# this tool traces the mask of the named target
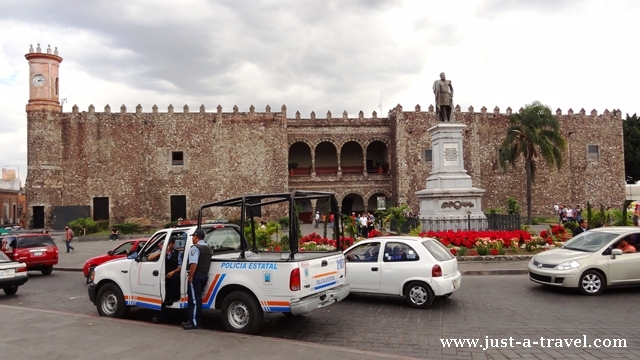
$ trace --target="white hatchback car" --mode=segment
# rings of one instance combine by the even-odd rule
[[[446,247],[436,240],[431,238],[400,236],[390,236],[373,238],[356,243],[344,252],[347,259],[347,283],[351,284],[351,293],[367,293],[404,296],[411,307],[420,308],[428,308],[436,297],[440,296],[447,297],[460,287],[461,275],[458,269],[457,260]]]

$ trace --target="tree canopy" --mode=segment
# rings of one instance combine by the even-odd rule
[[[509,163],[515,169],[518,158],[523,157],[526,176],[527,217],[528,223],[531,224],[531,199],[532,185],[535,181],[536,172],[540,159],[546,162],[549,167],[556,166],[559,171],[563,164],[563,153],[566,148],[566,141],[560,133],[560,125],[549,107],[536,101],[525,106],[524,111],[510,115],[510,124],[500,150],[500,163],[503,168]]]

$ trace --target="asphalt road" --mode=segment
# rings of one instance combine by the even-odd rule
[[[431,308],[426,310],[411,309],[400,299],[375,296],[352,295],[343,302],[315,311],[309,316],[290,318],[279,314],[267,315],[259,335],[423,358],[468,359],[494,359],[527,357],[540,359],[574,357],[589,359],[618,358],[640,358],[640,348],[637,327],[640,316],[636,306],[640,289],[612,289],[597,297],[585,297],[573,291],[545,288],[530,282],[525,275],[508,275],[504,276],[465,276],[460,289],[449,299],[437,299]],[[97,316],[96,308],[88,300],[85,281],[80,272],[55,272],[47,277],[31,271],[29,282],[22,287],[15,296],[0,295],[0,304]],[[441,338],[479,338],[482,344],[486,336],[491,339],[506,339],[539,341],[541,336],[550,339],[582,339],[584,335],[591,342],[596,339],[626,339],[626,348],[555,347],[534,345],[527,347],[516,345],[490,349],[442,347]],[[222,330],[218,311],[207,311],[205,315],[205,329]],[[149,323],[155,312],[145,309],[133,309],[129,318]],[[186,316],[180,312],[171,312],[170,324],[179,324]]]

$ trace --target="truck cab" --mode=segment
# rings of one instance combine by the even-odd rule
[[[182,254],[192,246],[191,235],[198,227],[205,232],[205,241],[213,253],[208,279],[202,299],[203,309],[220,309],[224,327],[227,331],[243,333],[256,333],[261,326],[264,312],[280,312],[290,315],[302,315],[344,299],[349,293],[349,286],[346,282],[345,258],[339,247],[340,238],[338,216],[333,230],[333,236],[338,245],[334,251],[298,252],[298,227],[295,200],[327,198],[337,212],[337,204],[333,193],[313,192],[293,192],[295,193],[251,195],[225,200],[203,205],[199,212],[197,225],[177,228],[160,230],[151,236],[142,250],[130,257],[105,263],[95,268],[89,287],[89,298],[96,306],[100,316],[124,317],[131,306],[160,310],[164,301],[167,308],[187,309],[187,259],[182,260],[178,301],[168,301],[166,286],[164,256],[149,256],[159,251],[165,255],[170,237],[176,240],[174,247]],[[276,251],[259,243],[266,238],[255,223],[253,214],[257,207],[271,207],[281,210],[289,208],[290,227],[288,237],[279,238],[277,234],[270,234],[265,241],[281,243],[289,251]],[[217,207],[225,209],[239,208],[241,216],[240,225],[224,223],[207,223],[205,212]]]

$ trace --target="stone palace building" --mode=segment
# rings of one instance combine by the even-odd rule
[[[221,107],[210,110],[203,105],[198,109],[168,107],[161,110],[155,105],[150,109],[105,106],[98,112],[92,105],[82,112],[75,104],[70,112],[63,112],[60,103],[59,67],[63,59],[49,48],[43,52],[39,46],[25,55],[30,67],[30,95],[26,107],[28,127],[28,170],[26,189],[29,222],[32,227],[60,226],[58,217],[70,216],[65,209],[84,208],[95,219],[109,219],[114,224],[130,217],[148,218],[158,224],[181,218],[194,219],[201,203],[252,193],[274,193],[296,190],[319,190],[336,192],[342,213],[377,209],[377,200],[382,197],[390,204],[408,204],[416,214],[420,205],[414,192],[423,189],[431,168],[431,144],[427,129],[437,123],[433,106],[424,109],[418,105],[408,110],[397,104],[384,118],[375,112],[371,116],[327,113],[319,117],[313,111],[308,117],[289,110],[284,105],[274,110],[268,105],[260,112],[251,105],[246,112],[236,106],[226,111]],[[558,111],[556,115],[568,144],[562,171],[540,166],[533,192],[533,213],[550,214],[554,203],[621,205],[625,197],[622,120],[619,111]],[[525,206],[525,176],[523,167],[502,169],[498,162],[498,150],[507,128],[511,107],[505,110],[469,107],[464,113],[458,105],[454,110],[456,121],[464,124],[464,163],[475,187],[485,189],[483,204],[485,208],[505,207],[507,197],[514,197]],[[301,204],[305,218],[323,205]]]

